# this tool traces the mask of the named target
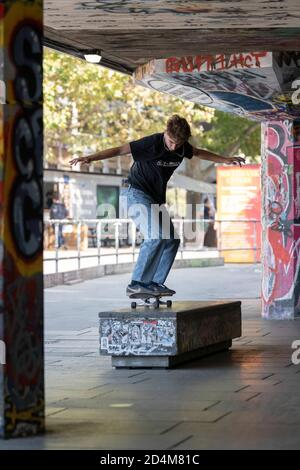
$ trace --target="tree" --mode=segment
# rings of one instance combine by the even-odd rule
[[[193,102],[188,102],[135,85],[131,77],[110,70],[64,54],[45,48],[44,65],[44,88],[45,110],[44,117],[47,148],[46,160],[53,163],[57,158],[53,149],[59,145],[67,146],[70,155],[83,154],[87,149],[90,153],[127,142],[164,129],[167,118],[172,114],[178,113],[186,118],[192,124],[194,137],[199,138],[203,135],[203,128],[200,123],[210,121],[214,115],[214,110],[197,106]]]
[[[238,154],[242,154],[247,157],[247,161],[253,163],[258,163],[260,160],[260,147],[261,141],[260,122],[254,121],[227,113],[216,110],[214,116],[210,123],[210,129],[205,133],[201,139],[201,145],[210,150],[225,156],[232,156]],[[201,172],[204,179],[210,174],[214,167],[214,163]]]

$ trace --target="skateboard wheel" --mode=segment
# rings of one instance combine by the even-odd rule
[[[131,302],[131,308],[134,309],[136,308],[137,304],[136,302]]]
[[[172,300],[167,300],[166,305],[168,306],[166,307],[171,307],[172,305]]]
[[[155,308],[159,308],[160,303],[159,300],[160,299],[155,299]]]

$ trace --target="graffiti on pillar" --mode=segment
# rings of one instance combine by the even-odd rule
[[[295,196],[295,223],[300,226],[300,162],[300,148],[300,123],[296,121],[294,126],[293,127],[294,154],[295,161],[297,162],[297,166],[299,171],[295,171],[295,188],[296,188],[294,196]]]
[[[263,144],[262,167],[262,189],[264,214],[263,219],[263,248],[262,252],[263,274],[262,292],[263,302],[263,313],[265,317],[280,318],[292,318],[297,310],[300,299],[299,273],[300,253],[300,157],[300,121],[286,121],[267,122],[263,127],[262,140]]]
[[[42,244],[43,235],[42,192],[43,127],[42,104],[42,0],[27,1],[7,2],[1,25],[3,31],[1,49],[4,67],[1,76],[5,92],[5,103],[2,107],[2,126],[4,130],[1,143],[1,193],[0,198],[3,228],[1,232],[2,258],[1,326],[0,331],[6,346],[6,364],[3,370],[2,384],[4,399],[4,409],[0,427],[1,434],[7,437],[35,434],[43,431],[44,427],[43,328],[43,291]]]
[[[299,54],[294,52],[286,52],[282,55],[264,51],[230,54],[201,55],[182,57],[170,57],[166,59],[153,60],[137,69],[134,76],[136,82],[149,88],[200,104],[213,107],[219,110],[231,112],[254,120],[279,119],[283,120],[300,116],[300,106],[293,105],[291,98],[293,92],[292,83],[300,74],[300,63]]]

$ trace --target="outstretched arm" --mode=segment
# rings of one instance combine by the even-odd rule
[[[118,156],[125,155],[131,153],[131,151],[129,143],[117,147],[108,149],[83,157],[76,157],[69,161],[70,166],[71,165],[75,165],[78,163],[86,163],[88,164],[94,161],[102,160],[107,159]]]
[[[229,157],[225,157],[203,149],[200,149],[193,147],[193,155],[201,159],[212,161],[218,163],[230,164],[234,164],[234,165],[238,164],[241,166],[242,163],[245,163],[245,159],[242,157],[237,156]]]

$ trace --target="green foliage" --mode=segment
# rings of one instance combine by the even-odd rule
[[[209,150],[225,155],[231,156],[233,150],[234,154],[242,153],[246,156],[248,161],[259,161],[260,157],[260,148],[261,138],[260,123],[227,113],[219,111],[215,111],[215,114],[211,122],[212,128],[204,134],[202,141],[202,145]]]
[[[199,137],[204,133],[200,122],[209,121],[213,116],[214,110],[202,108],[191,103],[138,86],[134,84],[132,78],[110,70],[46,48],[44,58],[44,89],[45,109],[44,116],[46,140],[48,152],[46,158],[51,161],[54,157],[51,147],[56,146],[59,142],[67,146],[70,154],[81,154],[88,149],[88,153],[119,145],[155,132],[160,132],[164,130],[167,118],[172,114],[177,113],[185,117],[192,124],[194,136]]]
[[[57,158],[53,149],[59,144],[67,148],[69,156],[95,152],[107,148],[117,146],[152,133],[163,131],[168,117],[172,114],[178,113],[186,118],[191,125],[195,144],[224,155],[234,143],[240,143],[239,147],[242,152],[253,157],[259,154],[260,131],[258,126],[256,130],[247,136],[247,130],[254,122],[211,109],[164,94],[159,93],[134,84],[132,78],[74,57],[45,48],[44,55],[44,97],[45,103],[44,112],[45,134],[48,161],[53,161]],[[203,124],[210,123],[214,126],[210,130],[203,133]]]

